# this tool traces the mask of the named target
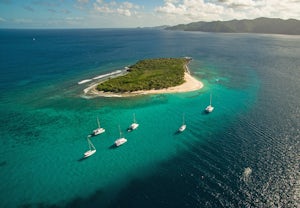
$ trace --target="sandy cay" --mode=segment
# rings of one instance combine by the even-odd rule
[[[107,97],[127,97],[141,95],[156,94],[177,93],[189,92],[198,90],[202,88],[203,87],[203,83],[198,80],[190,75],[188,68],[187,67],[187,72],[185,72],[184,77],[185,82],[179,86],[171,87],[163,89],[155,90],[143,90],[131,92],[119,93],[115,93],[98,91],[96,88],[98,84],[95,84],[83,90],[86,95],[98,96]]]

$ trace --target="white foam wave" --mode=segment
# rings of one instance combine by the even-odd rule
[[[246,183],[248,181],[250,176],[252,172],[252,169],[250,167],[247,167],[246,169],[245,167],[242,178]]]
[[[92,79],[87,79],[83,80],[79,82],[78,83],[78,84],[82,84],[92,81]]]
[[[94,77],[95,78],[91,78],[94,80],[103,78],[114,75],[121,73],[122,73],[122,70],[119,70],[106,74]]]
[[[114,71],[110,73],[105,74],[97,76],[91,79],[85,79],[78,82],[79,85],[82,84],[93,81],[94,80],[100,79],[108,77],[115,75],[116,75],[120,74],[124,72],[123,70],[117,70],[115,71]]]

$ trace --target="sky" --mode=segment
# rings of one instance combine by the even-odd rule
[[[208,21],[240,19],[251,19],[263,17],[289,19],[291,18],[300,20],[300,0],[72,0],[51,0],[47,1],[43,0],[0,0],[0,28],[118,28],[141,27],[149,27],[165,25],[174,25],[200,21]]]

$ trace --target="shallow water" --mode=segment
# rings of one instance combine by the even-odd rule
[[[0,186],[0,207],[37,206],[92,207],[262,207],[296,207],[299,203],[299,134],[300,100],[297,96],[300,86],[300,45],[299,36],[194,33],[139,29],[115,30],[1,30],[0,37],[1,50],[0,109],[1,134],[0,139],[0,176],[2,182]],[[199,91],[187,93],[143,96],[128,98],[83,98],[83,91],[90,83],[78,85],[79,81],[115,71],[144,58],[193,56],[190,66],[193,75],[204,83],[205,87]],[[104,134],[91,138],[98,151],[88,159],[82,160],[83,153],[87,150],[86,136],[97,127],[97,116],[106,130]],[[110,147],[119,136],[119,124],[128,142],[119,148]],[[125,130],[132,122],[133,112],[140,125],[138,129],[130,133]],[[210,92],[213,96],[214,113],[208,114],[203,112],[209,101]],[[182,134],[176,133],[182,122],[184,112],[187,128]],[[244,171],[248,166],[252,171],[246,182],[242,179]]]

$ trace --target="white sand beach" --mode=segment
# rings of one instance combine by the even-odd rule
[[[173,93],[177,93],[195,91],[200,89],[203,87],[203,83],[199,81],[190,75],[189,73],[185,72],[184,76],[185,82],[182,84],[178,86],[166,88],[166,89],[155,90],[139,91],[133,92],[131,93],[142,94],[156,94]]]
[[[144,90],[131,92],[121,93],[115,93],[98,91],[96,88],[98,84],[93,85],[83,90],[86,95],[98,96],[107,97],[127,97],[140,95],[155,94],[176,93],[189,92],[198,90],[202,88],[203,87],[203,83],[198,80],[190,75],[187,71],[184,75],[185,82],[179,86],[171,87],[164,89],[154,90]]]

